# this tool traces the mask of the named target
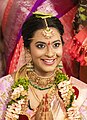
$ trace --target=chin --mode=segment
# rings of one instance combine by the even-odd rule
[[[57,67],[45,67],[44,71],[46,72],[50,72],[49,73],[54,71],[56,68]]]

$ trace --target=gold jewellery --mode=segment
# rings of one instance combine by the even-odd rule
[[[18,77],[18,79],[17,79],[12,87],[12,92],[9,103],[8,103],[6,112],[5,117],[6,120],[8,120],[12,118],[13,116],[13,119],[12,120],[16,119],[15,120],[19,119],[20,115],[25,115],[25,113],[27,109],[29,106],[28,102],[29,98],[28,99],[29,91],[29,87],[31,88],[32,92],[32,93],[35,97],[39,103],[38,107],[35,110],[37,111],[32,111],[36,113],[34,114],[35,120],[53,120],[53,117],[51,107],[51,103],[55,95],[58,100],[61,98],[62,101],[65,109],[65,112],[67,116],[68,120],[81,120],[81,116],[79,110],[79,108],[76,103],[76,96],[72,85],[70,81],[69,80],[68,76],[67,76],[63,73],[59,71],[58,70],[54,71],[54,76],[53,74],[48,78],[44,78],[40,76],[37,75],[34,71],[30,72],[26,71],[26,65],[18,72],[21,73],[24,69],[24,72],[27,72],[25,77]],[[39,90],[44,90],[48,89],[48,91],[43,97],[43,99],[39,100],[38,94],[35,93],[34,88],[38,89]],[[24,112],[21,111],[25,110],[24,111]],[[24,105],[26,106],[21,106]],[[28,118],[27,114],[26,115]]]
[[[56,74],[55,75],[55,71],[54,74],[53,74],[49,77],[45,78],[37,75],[34,71],[31,71],[26,73],[26,77],[29,79],[29,83],[34,87],[37,89],[41,90],[45,90],[51,88],[53,86],[54,82],[54,78]]]
[[[43,30],[42,35],[47,39],[51,38],[54,34],[53,30],[50,28],[48,26],[46,18],[44,19],[46,26],[47,27]]]
[[[57,96],[58,98],[58,94],[56,94],[57,90],[56,92],[57,88],[54,86],[50,89],[49,90],[44,96],[43,94],[43,97],[40,101],[40,99],[36,92],[35,91],[34,87],[32,86],[30,86],[30,89],[33,95],[38,102],[39,104],[35,111],[36,111],[35,114],[35,120],[47,120],[48,117],[48,120],[53,120],[53,116],[51,108],[51,102],[54,96]]]
[[[51,18],[52,16],[53,15],[42,13],[37,11],[32,14],[35,14],[37,18],[42,18],[44,20],[46,28],[44,30],[43,28],[42,35],[47,39],[48,39],[52,37],[53,35],[54,37],[54,31],[50,28],[48,27],[47,18]]]

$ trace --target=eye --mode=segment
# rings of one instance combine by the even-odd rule
[[[40,49],[41,49],[45,48],[45,44],[39,43],[41,44],[37,44],[36,47]]]
[[[57,42],[58,43],[54,43],[53,46],[54,48],[58,48],[59,47],[61,43]]]

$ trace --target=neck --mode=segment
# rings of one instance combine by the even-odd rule
[[[53,75],[55,73],[55,69],[54,71],[46,72],[41,71],[39,72],[36,70],[33,71],[39,76],[42,77],[46,78],[44,77],[49,77]]]
[[[56,71],[52,74],[53,73],[49,74],[49,76],[45,74],[45,76],[42,76],[42,74],[38,75],[35,71],[29,71],[31,72],[27,72],[27,74],[26,74],[28,78],[31,85],[36,88],[40,90],[44,90],[48,89],[52,87],[54,83],[54,78],[56,74]]]

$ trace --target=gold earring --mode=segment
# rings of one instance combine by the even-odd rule
[[[31,59],[27,64],[26,69],[27,67],[27,71],[33,71],[34,69],[33,63]]]
[[[61,69],[63,69],[63,66],[62,59],[58,65],[58,68]]]

